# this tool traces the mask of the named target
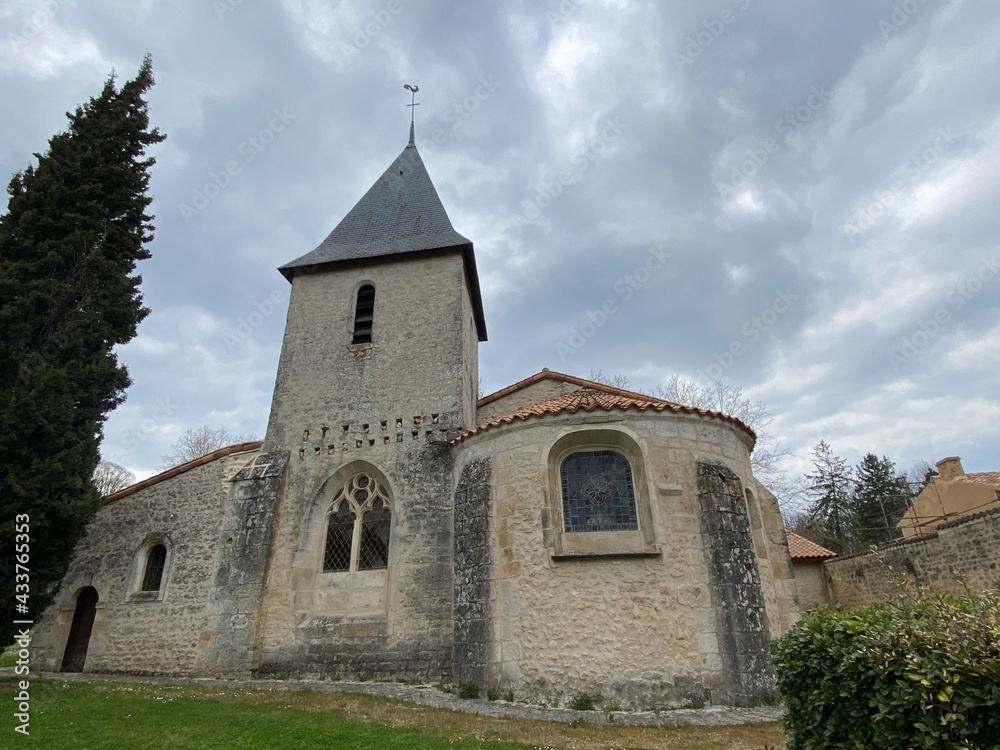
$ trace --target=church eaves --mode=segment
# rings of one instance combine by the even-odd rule
[[[408,145],[322,243],[315,250],[277,269],[290,281],[297,270],[310,269],[348,261],[362,261],[410,253],[453,249],[463,254],[480,342],[486,340],[486,326],[472,242],[454,229],[412,138]]]

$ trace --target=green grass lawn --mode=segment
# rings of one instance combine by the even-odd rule
[[[126,750],[239,748],[243,750],[309,750],[352,749],[421,750],[486,748],[511,749],[525,747],[509,743],[481,742],[471,739],[455,742],[434,738],[417,729],[388,727],[349,719],[337,712],[312,712],[279,704],[250,706],[188,697],[170,697],[95,690],[92,686],[46,682],[32,683],[30,736],[25,740],[11,728],[12,716],[5,710],[5,736],[0,745],[10,748],[18,746],[46,748],[100,750]]]
[[[0,717],[0,748],[36,748],[103,750],[208,750],[235,748],[242,750],[347,750],[354,749],[391,750],[472,750],[515,750],[527,748],[575,748],[586,750],[609,748],[676,748],[680,750],[757,749],[769,744],[784,749],[779,724],[712,728],[663,728],[598,725],[562,725],[549,722],[490,718],[364,696],[327,692],[266,691],[193,685],[68,682],[41,680],[31,682],[30,737],[13,732],[14,681],[0,677],[0,700],[6,706]]]
[[[12,667],[16,664],[19,648],[15,643],[1,652],[0,653],[0,668],[7,667]]]

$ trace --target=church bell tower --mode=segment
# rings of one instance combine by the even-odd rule
[[[366,679],[450,679],[452,642],[454,476],[451,438],[475,425],[478,378],[478,343],[487,337],[473,244],[453,228],[414,142],[412,125],[409,143],[318,248],[278,269],[291,284],[290,303],[263,452],[284,465],[273,521],[256,661],[258,674],[326,674]]]
[[[486,340],[486,327],[472,242],[454,230],[414,142],[410,142],[348,214],[316,249],[278,269],[293,286],[266,439],[266,449],[300,449],[304,432],[309,431],[306,448],[326,454],[358,447],[357,440],[381,443],[411,441],[417,432],[421,440],[474,426],[478,381],[477,342]],[[363,438],[347,425],[368,425]]]

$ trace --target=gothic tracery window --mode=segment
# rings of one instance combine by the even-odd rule
[[[391,519],[390,503],[387,491],[379,482],[370,476],[362,473],[354,476],[339,489],[331,504],[331,512],[328,517],[323,572],[341,572],[355,570],[374,570],[387,568]]]
[[[565,532],[624,531],[638,531],[637,512],[631,467],[626,456],[612,450],[573,452],[562,461],[560,469],[564,528]]]

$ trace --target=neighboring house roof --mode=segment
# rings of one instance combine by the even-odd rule
[[[477,406],[483,406],[544,379],[550,379],[581,386],[578,390],[519,408],[508,414],[499,416],[462,433],[450,443],[454,445],[471,436],[498,426],[528,419],[566,413],[605,411],[616,409],[625,411],[632,410],[691,414],[719,419],[733,424],[744,431],[755,441],[756,436],[750,428],[736,418],[717,412],[677,404],[661,399],[544,369],[532,376],[480,399]]]
[[[786,531],[786,537],[788,544],[790,555],[793,562],[809,562],[820,561],[831,558],[837,557],[837,554],[808,539],[797,534],[791,531]]]
[[[103,498],[103,504],[109,504],[149,487],[224,457],[238,453],[258,450],[263,442],[258,440],[240,443],[225,447],[176,466],[142,481],[136,483]]]
[[[978,484],[982,484],[994,487],[1000,489],[1000,472],[978,472],[974,473],[969,473],[965,474],[965,478],[970,481]]]
[[[480,341],[486,341],[486,328],[472,242],[454,229],[415,145],[412,140],[401,153],[319,246],[309,253],[278,268],[289,281],[296,270],[348,261],[368,260],[408,253],[447,249],[461,249],[464,256]]]

